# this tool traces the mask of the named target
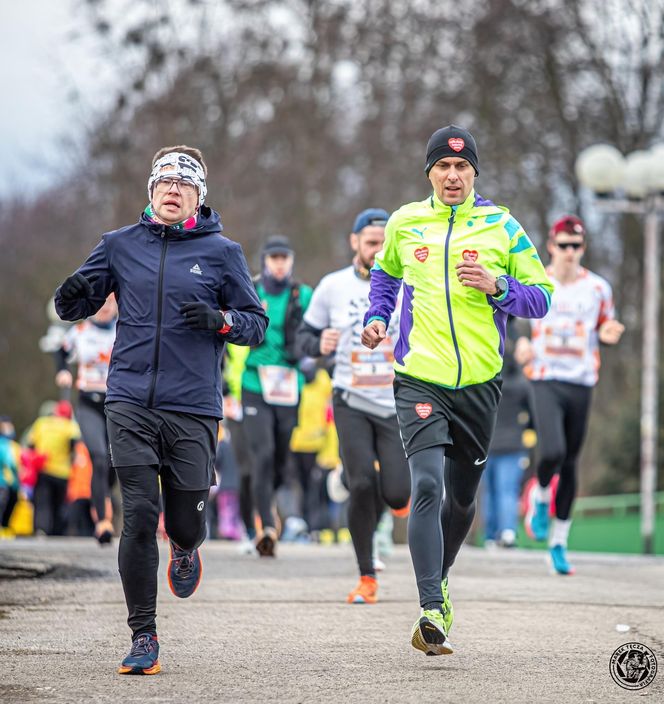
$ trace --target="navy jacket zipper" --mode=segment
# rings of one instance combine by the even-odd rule
[[[451,298],[449,280],[449,245],[452,232],[456,209],[452,206],[448,230],[445,243],[445,276],[446,298],[448,314],[450,325],[450,329],[457,359],[458,365],[458,374],[455,388],[459,387],[462,374],[462,364],[458,342],[456,337],[452,312]]]
[[[155,342],[155,349],[153,359],[153,376],[148,401],[149,409],[153,406],[157,376],[159,364],[159,355],[162,317],[163,277],[164,264],[168,243],[165,227],[161,235],[162,241],[162,248],[159,271],[158,287],[157,328]]]

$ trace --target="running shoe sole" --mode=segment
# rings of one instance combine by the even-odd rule
[[[454,652],[450,642],[438,627],[425,617],[421,617],[412,632],[411,643],[414,648],[423,652],[428,656],[447,655]]]
[[[377,603],[377,596],[372,599],[367,599],[362,596],[358,594],[353,597],[353,600],[348,600],[347,603],[354,604],[373,604]]]
[[[118,674],[129,675],[153,675],[158,674],[161,670],[161,666],[158,660],[152,667],[148,668],[140,668],[121,666],[118,669]]]

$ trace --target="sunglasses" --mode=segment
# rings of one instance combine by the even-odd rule
[[[572,250],[577,250],[583,247],[585,243],[579,242],[568,242],[560,243],[556,242],[555,244],[557,248],[564,251],[569,248],[574,249]]]

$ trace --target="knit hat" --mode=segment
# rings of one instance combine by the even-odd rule
[[[428,176],[431,169],[438,160],[445,157],[460,157],[465,159],[473,166],[476,176],[479,176],[477,147],[474,139],[470,132],[461,127],[454,125],[449,125],[434,132],[427,143],[425,172]]]
[[[565,215],[555,221],[552,225],[549,231],[549,237],[552,238],[559,233],[563,233],[581,235],[585,237],[586,231],[582,220],[578,217],[574,215]]]

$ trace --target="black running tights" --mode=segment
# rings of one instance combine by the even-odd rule
[[[385,504],[394,509],[405,508],[410,496],[410,477],[403,447],[401,443],[396,415],[388,418],[381,418],[350,407],[341,397],[340,393],[334,392],[334,415],[339,437],[340,453],[349,487],[348,525],[361,576],[374,575],[372,552],[373,536]],[[376,460],[381,470],[376,472]]]
[[[538,455],[537,474],[540,486],[544,487],[548,486],[555,473],[559,473],[559,481],[556,493],[556,517],[561,520],[568,520],[577,488],[577,460],[582,448],[585,436],[592,395],[592,387],[556,381],[538,381],[532,383],[532,393],[535,424],[538,441]]]
[[[116,467],[121,489],[123,508],[123,527],[119,548],[118,564],[128,610],[128,623],[134,637],[141,633],[156,633],[157,574],[159,559],[156,534],[160,512],[159,495],[158,466],[144,466]],[[174,489],[162,481],[165,529],[170,539],[180,548],[187,551],[195,550],[203,541],[206,534],[206,512],[209,490],[189,491]]]
[[[475,513],[476,503],[475,498],[484,465],[463,464],[444,457],[444,447],[440,445],[415,452],[409,457],[412,482],[412,500],[408,526],[408,541],[415,572],[421,605],[441,601],[441,581],[447,574],[470,529]]]

